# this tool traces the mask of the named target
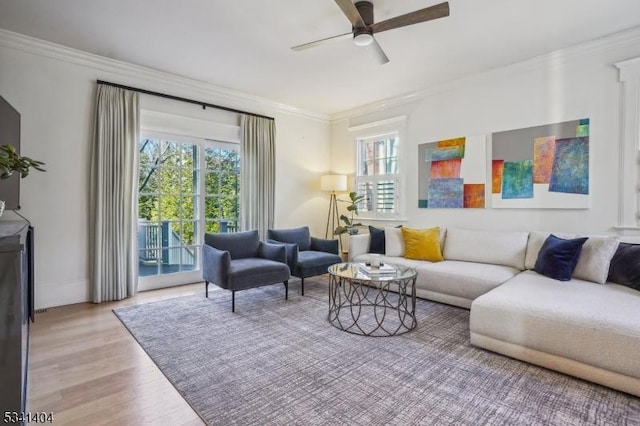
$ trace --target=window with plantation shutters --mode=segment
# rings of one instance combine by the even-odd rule
[[[399,159],[398,134],[394,132],[389,134],[361,139],[357,139],[356,191],[364,197],[359,206],[359,215],[364,218],[391,218],[397,216],[399,201]]]

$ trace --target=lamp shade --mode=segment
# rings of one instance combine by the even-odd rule
[[[321,189],[325,191],[347,191],[347,175],[330,174],[332,175],[325,175],[321,176]]]

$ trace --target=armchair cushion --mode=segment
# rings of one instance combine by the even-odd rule
[[[278,241],[272,239],[268,239],[267,242],[271,244],[277,244],[285,247],[286,255],[286,262],[289,266],[292,272],[293,271],[297,262],[298,258],[298,251],[299,253],[298,245],[294,243],[282,243]]]
[[[300,251],[311,250],[311,239],[309,227],[305,226],[303,227],[277,230],[269,229],[267,235],[268,239],[277,241],[283,243],[297,244]]]
[[[240,259],[231,260],[230,268],[228,276],[228,290],[240,290],[257,287],[257,283],[268,284],[286,281],[290,276],[289,267],[284,263],[262,258],[244,258]]]
[[[287,263],[286,247],[280,244],[272,244],[260,242],[258,252],[258,256],[265,259],[276,261],[282,263]]]
[[[334,254],[339,255],[339,245],[338,240],[330,239],[323,239],[319,238],[311,237],[311,243],[310,250],[325,252]]]
[[[309,250],[305,251],[300,251],[298,254],[298,260],[291,274],[302,278],[319,275],[326,274],[329,266],[342,262],[341,258],[336,254],[318,251]]]
[[[258,251],[260,243],[257,229],[252,231],[232,233],[205,234],[205,244],[230,253],[231,259],[240,259],[245,258],[258,257]]]

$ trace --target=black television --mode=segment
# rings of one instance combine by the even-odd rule
[[[19,154],[20,151],[20,113],[14,108],[0,95],[0,146],[7,144],[13,145]],[[20,207],[20,174],[14,173],[9,179],[0,179],[0,200],[5,201],[5,209],[10,210],[18,210]]]

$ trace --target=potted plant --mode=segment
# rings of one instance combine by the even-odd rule
[[[0,179],[8,179],[16,172],[20,173],[22,178],[27,177],[31,168],[41,171],[46,171],[40,167],[46,163],[26,157],[20,156],[13,145],[9,144],[0,146]],[[0,200],[0,215],[1,217],[4,210],[5,204],[4,200]]]
[[[5,144],[0,147],[0,179],[8,179],[15,172],[21,173],[20,174],[23,179],[28,175],[31,168],[40,171],[46,171],[41,168],[45,163],[18,154],[14,146],[10,144]]]
[[[334,230],[334,235],[341,235],[347,233],[350,235],[358,234],[358,227],[363,225],[360,223],[354,223],[354,216],[358,215],[358,203],[364,199],[364,195],[359,195],[355,192],[349,192],[349,200],[339,200],[337,201],[349,203],[347,207],[347,211],[350,212],[350,217],[348,217],[344,214],[340,216],[340,220],[344,221],[344,225],[339,226]]]

